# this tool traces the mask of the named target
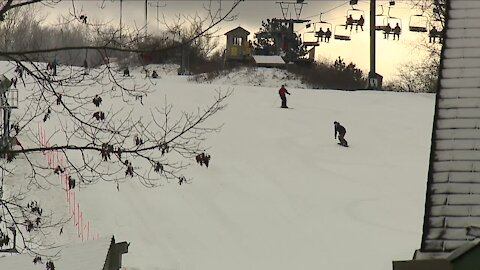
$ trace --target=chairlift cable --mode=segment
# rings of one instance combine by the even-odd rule
[[[327,20],[325,21],[335,21],[340,19],[344,19],[346,17],[342,15],[343,16],[339,16],[330,18]]]
[[[341,4],[326,11],[310,16],[302,18],[303,19],[307,19],[319,16],[325,14],[326,14],[336,9],[341,7],[346,4],[350,2],[348,1],[346,1]]]
[[[400,5],[395,5],[395,9],[398,10],[412,10],[412,7],[405,7],[401,5],[399,6]],[[382,5],[389,4],[390,0],[386,0],[381,2],[379,1],[377,1],[377,5]],[[408,5],[408,1],[395,0],[395,1],[400,3],[401,2],[407,2],[407,4],[403,3],[403,5]],[[368,1],[363,1],[366,2],[370,2]]]
[[[329,10],[325,12],[322,12],[325,14],[330,12],[336,9],[341,7],[346,4],[350,2],[348,1],[345,2],[340,5],[330,9],[331,10]]]

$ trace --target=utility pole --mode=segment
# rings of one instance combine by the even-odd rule
[[[120,0],[120,19],[119,34],[120,41],[121,43],[122,35],[122,24],[123,8],[123,0]]]
[[[3,119],[2,126],[3,124],[3,129],[0,146],[2,153],[0,156],[0,158],[7,158],[7,156],[4,152],[11,149],[10,130],[10,121],[11,113],[12,109],[18,108],[18,90],[14,89],[11,89],[11,81],[4,76],[5,75],[0,75],[0,107],[3,113]],[[17,69],[21,69],[23,67],[17,66]]]
[[[156,7],[156,14],[157,26],[157,30],[161,29],[159,27],[159,20],[158,16],[159,18],[158,10],[159,12],[159,7],[164,7],[167,5],[165,4],[160,5],[158,0],[156,3],[155,1],[155,5],[152,3],[150,3],[151,6]]]
[[[370,0],[370,71],[368,77],[368,84],[367,88],[373,90],[380,90],[381,86],[380,85],[379,79],[376,73],[376,34],[375,36],[376,30],[376,0]]]
[[[147,39],[148,33],[148,14],[147,16],[148,12],[148,0],[145,0],[145,39]]]

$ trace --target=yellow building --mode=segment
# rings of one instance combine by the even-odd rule
[[[241,27],[238,27],[225,33],[227,37],[225,57],[227,61],[243,61],[249,59],[252,54],[252,50],[253,50],[251,42],[248,41],[248,36],[250,32]]]

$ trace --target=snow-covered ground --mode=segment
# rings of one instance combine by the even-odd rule
[[[420,245],[434,103],[434,95],[389,92],[316,90],[302,89],[299,82],[288,81],[286,77],[272,76],[275,70],[261,69],[269,83],[259,87],[252,77],[235,74],[208,84],[198,84],[176,74],[170,66],[152,86],[153,91],[136,112],[148,114],[149,109],[163,104],[165,98],[179,108],[193,111],[210,103],[217,89],[233,89],[227,108],[210,119],[209,125],[225,124],[221,131],[210,135],[205,143],[212,158],[209,169],[193,164],[184,174],[195,177],[190,184],[180,186],[174,182],[150,190],[135,181],[123,182],[118,189],[112,182],[101,182],[76,192],[84,214],[101,237],[114,234],[117,241],[130,241],[129,253],[123,256],[123,267],[132,270],[174,269],[178,270],[247,269],[344,269],[377,270],[391,269],[391,261],[409,259]],[[340,121],[346,128],[350,148],[339,147],[334,139],[333,121]],[[291,94],[288,98],[289,109],[281,109],[277,90],[284,82]],[[133,69],[133,81],[145,81],[140,69]]]
[[[257,68],[253,67],[240,67],[242,68],[237,68],[232,71],[227,71],[223,72],[217,77],[211,80],[208,80],[208,74],[203,74],[191,77],[190,81],[193,81],[201,83],[210,83],[216,85],[227,85],[250,86],[257,86],[278,88],[280,83],[286,84],[291,87],[304,89],[308,87],[298,79],[296,75],[290,73],[283,69],[271,68],[265,68],[261,67]]]

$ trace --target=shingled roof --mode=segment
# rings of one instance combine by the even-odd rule
[[[443,44],[439,85],[436,101],[429,170],[427,187],[423,233],[420,252],[429,253],[442,253],[450,252],[464,244],[480,237],[480,76],[480,1],[448,0],[447,5],[446,36]]]

